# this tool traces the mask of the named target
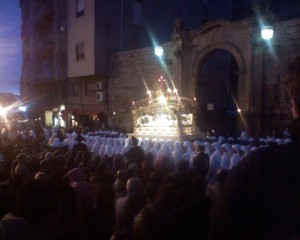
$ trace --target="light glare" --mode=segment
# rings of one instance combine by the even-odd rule
[[[23,112],[25,112],[27,108],[26,106],[20,106],[18,109]]]
[[[7,109],[6,109],[1,106],[0,107],[0,115],[4,117],[6,117]]]
[[[167,99],[163,96],[160,96],[159,99],[160,104],[166,104],[167,103]]]
[[[159,57],[161,57],[163,54],[163,50],[164,52],[163,47],[159,46],[156,46],[155,49],[155,55]]]
[[[263,39],[268,40],[272,38],[273,36],[273,34],[274,30],[272,26],[265,26],[261,31],[262,37]]]

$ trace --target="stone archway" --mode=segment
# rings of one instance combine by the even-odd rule
[[[183,57],[181,57],[182,69],[182,74],[181,76],[184,95],[191,97],[195,97],[197,95],[196,91],[200,73],[204,63],[208,56],[214,51],[218,49],[224,50],[232,55],[235,60],[237,67],[237,75],[238,87],[236,99],[237,106],[241,109],[244,116],[241,115],[240,119],[238,119],[236,128],[237,132],[248,130],[247,114],[251,106],[251,99],[253,88],[251,81],[251,55],[252,57],[251,35],[253,31],[253,22],[246,20],[238,23],[234,23],[223,20],[216,20],[203,25],[200,29],[185,37],[182,42]],[[186,83],[188,82],[184,79],[188,79],[189,87]]]
[[[242,91],[243,87],[243,77],[245,73],[245,62],[241,53],[238,48],[231,43],[227,42],[218,42],[210,45],[200,52],[194,60],[192,67],[192,81],[193,79],[192,85],[195,92],[194,95],[198,98],[199,126],[201,130],[212,128],[216,130],[218,133],[225,134],[236,134],[238,129],[245,129],[246,127],[239,115],[235,111],[243,104],[238,104],[242,101],[244,91]],[[220,79],[216,86],[212,87],[219,91],[215,92],[208,86],[202,86],[202,90],[211,92],[212,94],[202,92],[208,97],[205,99],[199,95],[199,85],[201,81],[201,71],[207,60],[215,51],[223,51],[229,54],[234,59],[236,66],[237,90],[234,96],[230,96],[230,88],[226,87],[227,94],[219,88],[225,88],[224,81],[220,80]],[[211,97],[217,94],[218,96],[213,101]],[[227,77],[232,78],[232,76],[224,76],[223,80]],[[208,85],[216,84],[212,82]],[[234,103],[239,105],[234,107]],[[225,131],[224,126],[228,126]],[[225,84],[231,84],[230,81]],[[212,110],[208,108],[212,106]],[[223,85],[220,83],[223,82]]]
[[[197,101],[198,110],[197,119],[197,123],[200,130],[205,131],[209,129],[214,130],[217,134],[222,135],[231,136],[236,135],[237,125],[237,121],[240,116],[238,112],[237,100],[238,86],[238,66],[235,57],[229,52],[223,49],[219,49],[217,48],[208,53],[204,60],[198,75],[198,79],[195,85],[195,93]]]
[[[245,73],[246,69],[245,61],[241,51],[240,51],[238,47],[233,44],[232,43],[223,41],[224,42],[219,42],[206,46],[202,51],[198,51],[198,55],[196,52],[196,56],[193,61],[191,69],[192,69],[192,77],[193,82],[192,83],[194,87],[197,80],[198,79],[196,79],[207,56],[211,52],[216,49],[223,49],[227,51],[233,55],[238,65],[239,72],[239,75],[243,75]]]

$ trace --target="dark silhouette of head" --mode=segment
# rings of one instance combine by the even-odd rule
[[[18,191],[16,198],[16,216],[20,217],[24,219],[28,222],[34,225],[40,224],[44,222],[49,216],[57,210],[60,204],[60,193],[52,183],[45,181],[31,180],[21,185]]]
[[[228,171],[224,169],[219,169],[216,174],[216,182],[221,184],[225,184],[224,183],[227,177],[228,173]]]
[[[174,230],[175,229],[174,218],[174,214],[171,208],[164,204],[160,203],[153,203],[148,205],[140,212],[134,225],[133,238],[135,240],[168,240],[175,239],[176,234]]]
[[[131,139],[132,144],[133,146],[137,146],[139,141],[136,137],[132,136]]]

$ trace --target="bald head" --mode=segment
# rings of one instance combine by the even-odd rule
[[[142,189],[142,181],[137,177],[134,177],[130,178],[127,182],[126,187],[127,193],[128,195],[132,195],[136,193],[139,193]]]

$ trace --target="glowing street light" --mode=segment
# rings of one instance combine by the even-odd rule
[[[156,46],[154,50],[155,51],[155,55],[159,57],[161,57],[162,56],[164,51],[163,47],[160,46]]]
[[[1,105],[0,108],[0,115],[4,117],[6,117],[7,109],[2,107]]]
[[[261,34],[263,39],[267,40],[272,39],[274,31],[273,27],[269,25],[268,26],[264,26],[261,30]]]
[[[23,112],[26,112],[27,107],[25,106],[19,106],[18,109]]]

